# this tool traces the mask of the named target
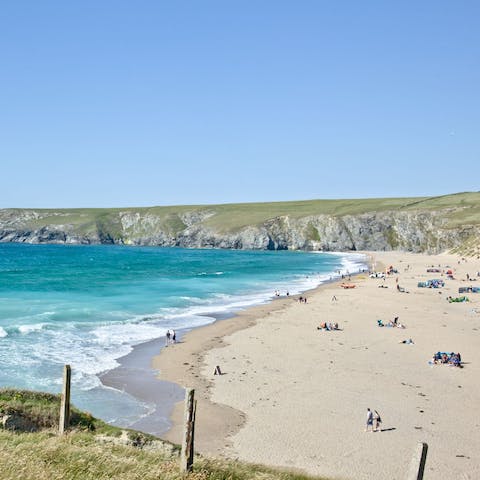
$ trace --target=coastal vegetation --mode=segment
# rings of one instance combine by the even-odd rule
[[[179,447],[147,434],[111,426],[85,412],[73,408],[69,432],[61,437],[57,433],[60,405],[60,396],[47,393],[3,388],[0,392],[0,419],[3,426],[0,430],[0,480],[71,480],[75,479],[90,480],[116,479],[129,480],[178,480],[187,478],[191,480],[248,480],[252,479],[273,480],[306,480],[315,478],[293,472],[284,471],[233,461],[208,459],[197,456],[191,474],[181,474],[179,470]]]
[[[340,251],[365,250],[399,250],[434,253],[448,250],[477,252],[468,245],[476,244],[480,235],[480,192],[467,192],[434,197],[347,199],[189,206],[164,206],[136,208],[86,209],[0,209],[0,242],[86,244],[105,244],[173,246],[196,248],[262,249],[277,250],[286,249]]]

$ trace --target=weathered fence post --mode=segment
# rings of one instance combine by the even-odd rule
[[[191,438],[192,438],[190,446],[190,455],[192,464],[193,466],[194,451],[194,447],[195,427],[196,412],[197,406],[197,400],[194,401],[194,406],[192,416],[192,427]]]
[[[63,388],[61,398],[60,416],[59,425],[59,433],[60,435],[64,434],[68,427],[70,418],[70,395],[71,373],[71,369],[70,365],[64,365]]]
[[[419,442],[411,461],[410,468],[408,474],[407,480],[422,480],[423,478],[426,461],[428,446],[426,443]]]
[[[182,445],[180,463],[180,472],[187,472],[191,470],[193,464],[194,444],[194,427],[196,411],[196,401],[194,401],[194,389],[187,388],[185,392],[184,428]]]

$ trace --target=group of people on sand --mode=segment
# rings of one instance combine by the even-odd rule
[[[373,410],[373,411],[369,408],[367,408],[367,415],[365,432],[368,432],[369,430],[373,432],[381,431],[380,424],[381,426],[382,421],[381,417],[377,410]]]
[[[446,364],[457,367],[462,367],[461,361],[461,357],[460,353],[456,353],[452,352],[450,353],[437,351],[433,356],[432,361],[433,364]]]
[[[274,294],[277,298],[278,297],[282,296],[279,290],[277,288],[274,292]],[[290,294],[288,290],[287,290],[285,294],[286,297],[287,295],[287,298]]]
[[[383,322],[383,320],[377,320],[377,323],[378,327],[388,327],[405,328],[405,325],[399,322],[399,318],[398,316],[393,319],[393,320],[386,323]]]
[[[166,335],[166,345],[168,345],[176,343],[176,334],[175,330],[171,329],[168,329]]]
[[[317,330],[324,330],[328,331],[339,330],[339,326],[338,323],[326,322],[324,322],[317,326]]]

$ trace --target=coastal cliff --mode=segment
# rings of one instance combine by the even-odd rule
[[[296,202],[113,209],[0,209],[0,242],[72,244],[105,244],[167,246],[194,248],[349,251],[362,250],[400,250],[435,253],[470,245],[475,250],[480,242],[480,193],[463,193],[438,197],[391,199],[323,200]]]

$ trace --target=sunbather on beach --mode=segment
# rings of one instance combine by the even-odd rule
[[[326,330],[328,331],[339,330],[339,326],[338,323],[334,323],[330,322],[326,323],[327,322],[324,322],[319,325],[321,326],[317,326],[317,330]]]
[[[450,352],[452,353],[442,352],[439,351],[433,355],[432,362],[434,364],[446,364],[462,368],[461,361],[461,357],[460,353]]]
[[[455,354],[451,356],[449,360],[449,364],[453,365],[454,366],[459,367],[460,365],[460,361],[458,357],[459,356]]]

